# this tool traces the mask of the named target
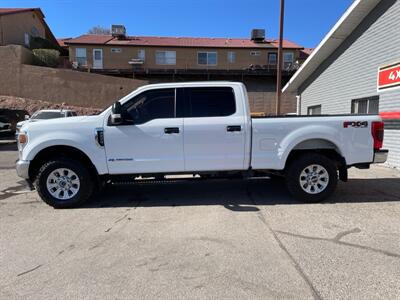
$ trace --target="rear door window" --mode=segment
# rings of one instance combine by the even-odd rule
[[[184,113],[185,117],[219,117],[230,116],[236,112],[236,106],[234,92],[231,87],[197,87],[195,88],[185,88],[185,106]]]

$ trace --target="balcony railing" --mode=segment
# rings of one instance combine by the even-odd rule
[[[107,74],[118,75],[118,74],[125,75],[133,74],[136,75],[168,75],[166,74],[193,75],[211,74],[220,75],[254,75],[267,76],[276,75],[277,69],[277,65],[275,64],[255,65],[251,64],[249,66],[242,68],[220,68],[217,66],[210,68],[206,66],[203,68],[191,68],[189,64],[182,68],[177,68],[173,65],[168,66],[150,67],[146,67],[144,60],[133,59],[129,61],[132,68],[120,69],[115,68],[90,70],[92,72]],[[283,68],[283,72],[289,75],[295,72],[299,67],[299,63],[284,63]],[[78,69],[83,70],[87,70],[88,68],[82,65],[80,65]]]
[[[277,64],[269,64],[265,65],[250,65],[248,69],[251,70],[277,70]],[[288,62],[283,64],[283,71],[291,72],[296,71],[299,69],[300,65],[299,63],[295,62],[296,63]]]

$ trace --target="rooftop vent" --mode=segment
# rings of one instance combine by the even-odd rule
[[[265,41],[265,29],[252,29],[251,34],[251,40],[254,40],[252,41],[256,42],[260,43]]]
[[[126,29],[124,25],[111,25],[111,33],[113,37],[122,38],[122,39],[126,37]]]

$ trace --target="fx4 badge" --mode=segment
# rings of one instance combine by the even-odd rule
[[[359,128],[363,128],[368,127],[368,122],[366,121],[346,121],[343,123],[343,127],[345,128],[352,127]]]

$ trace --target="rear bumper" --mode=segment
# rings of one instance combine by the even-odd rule
[[[390,151],[386,150],[377,150],[374,152],[374,156],[373,163],[385,163],[387,161],[388,153]]]
[[[23,178],[25,179],[29,179],[29,169],[30,161],[19,160],[16,164],[16,171],[18,176]]]

